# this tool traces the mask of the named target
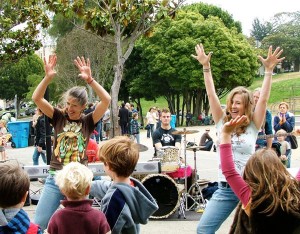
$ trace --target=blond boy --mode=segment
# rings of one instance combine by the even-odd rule
[[[77,162],[71,162],[56,174],[56,183],[66,198],[66,200],[60,201],[64,208],[55,212],[51,218],[47,230],[51,234],[87,233],[91,234],[110,233],[110,229],[105,216],[101,211],[92,208],[93,201],[86,198],[89,193],[92,180],[93,174],[87,167]]]

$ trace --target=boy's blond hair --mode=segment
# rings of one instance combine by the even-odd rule
[[[87,188],[91,186],[91,183],[93,178],[93,174],[91,170],[89,168],[78,162],[72,162],[68,164],[67,164],[62,170],[57,172],[56,177],[56,183],[64,195],[71,199],[76,200],[84,198],[87,194],[86,195]]]
[[[277,131],[276,134],[278,136],[283,136],[285,139],[287,135],[286,136],[287,132],[283,129],[281,129]]]
[[[124,136],[117,136],[107,141],[100,147],[99,152],[99,158],[104,164],[109,166],[112,171],[116,173],[117,176],[128,177],[132,174],[135,168],[139,158],[139,153],[138,149],[137,144],[132,141],[128,137]]]

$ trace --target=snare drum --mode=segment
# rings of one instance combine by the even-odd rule
[[[161,163],[161,171],[164,172],[175,172],[179,167],[179,156],[178,154],[179,150],[177,147],[171,146],[164,146],[159,149],[157,155],[159,159],[160,157]]]
[[[163,219],[168,217],[176,211],[179,206],[180,202],[180,192],[178,187],[173,179],[166,175],[160,174],[150,174],[142,180],[142,183],[152,196],[153,196],[157,203],[159,208],[150,218],[157,219]]]

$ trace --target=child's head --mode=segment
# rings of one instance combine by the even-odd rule
[[[1,119],[0,122],[0,127],[6,127],[6,121],[3,119]]]
[[[138,119],[138,113],[133,113],[132,117],[134,118],[132,119]]]
[[[93,178],[93,174],[92,171],[82,164],[78,162],[72,162],[68,164],[62,169],[63,170],[57,172],[56,177],[56,183],[60,189],[61,191],[68,199],[73,200],[79,200],[85,198],[86,195],[88,195],[91,184]]]
[[[30,186],[30,182],[28,174],[16,163],[8,162],[0,163],[0,207],[3,208],[13,207],[21,203],[21,202],[25,202],[28,191]]]
[[[277,136],[277,140],[280,142],[284,141],[286,137],[287,132],[283,129],[281,129],[276,132]]]
[[[292,177],[290,173],[286,169],[284,165],[274,151],[269,149],[262,149],[257,151],[251,156],[246,165],[243,176],[245,180],[249,185],[251,189],[252,209],[258,208],[260,204],[265,201],[269,201],[262,211],[268,214],[272,214],[277,208],[281,206],[285,210],[293,209],[298,211],[300,202],[300,191],[298,187],[299,185],[296,179]]]
[[[133,172],[135,168],[139,158],[139,153],[138,149],[137,144],[132,141],[128,137],[124,136],[119,136],[107,141],[100,147],[99,154],[99,159],[107,166],[108,166],[111,171],[115,172],[117,176],[122,177],[129,177]]]

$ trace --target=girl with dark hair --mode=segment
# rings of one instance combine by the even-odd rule
[[[236,171],[233,160],[231,139],[231,135],[235,130],[241,126],[248,120],[244,114],[243,116],[232,119],[224,124],[221,135],[220,150],[222,171],[231,188],[241,201],[241,203],[237,210],[235,217],[230,233],[241,233],[245,234],[266,233],[300,233],[300,169],[298,172],[296,179],[292,177],[274,151],[270,149],[262,149],[257,151],[251,156],[247,162],[244,170],[243,177]]]

